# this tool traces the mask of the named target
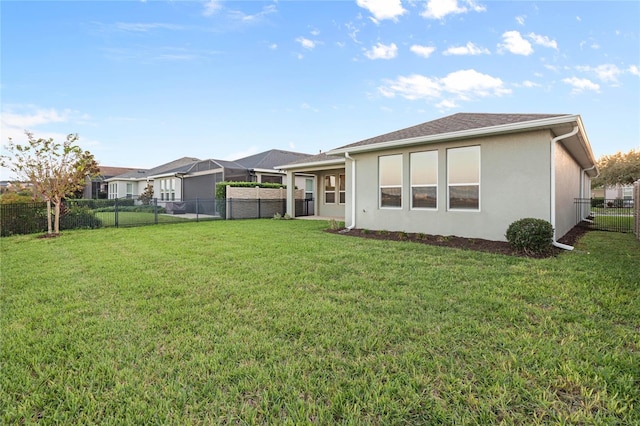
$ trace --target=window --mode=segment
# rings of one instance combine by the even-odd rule
[[[411,179],[411,209],[437,209],[437,193],[438,155],[438,151],[429,151],[427,152],[418,152],[410,154]]]
[[[447,150],[448,166],[448,208],[452,210],[480,210],[480,146],[474,146],[472,147],[456,148]]]
[[[171,178],[172,179],[160,179],[160,201],[175,201],[175,179]]]
[[[313,191],[314,181],[312,178],[309,178],[305,179],[305,200],[312,200],[313,198]]]
[[[128,182],[126,185],[126,198],[133,198],[133,183]]]
[[[341,204],[345,204],[346,193],[346,189],[345,174],[340,174],[339,177],[339,203]]]
[[[336,200],[335,198],[336,182],[336,175],[326,175],[325,178],[325,185],[324,190],[325,200],[325,204],[335,204]]]
[[[380,208],[402,208],[402,154],[395,155],[383,156],[379,157],[379,176],[380,198]]]
[[[109,199],[113,199],[117,198],[117,183],[109,183],[108,187],[109,189],[109,193],[108,195]]]

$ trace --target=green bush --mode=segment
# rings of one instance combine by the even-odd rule
[[[122,206],[118,205],[117,208],[118,212],[123,212],[154,213],[156,208],[159,214],[166,213],[166,208],[152,205]],[[114,206],[100,208],[93,210],[96,212],[115,212],[116,209]]]
[[[510,224],[507,230],[506,235],[507,240],[514,249],[522,251],[529,254],[541,254],[547,252],[552,248],[553,236],[554,231],[552,226],[548,221],[534,218],[525,218],[516,221]]]
[[[0,237],[18,234],[29,234],[47,231],[47,214],[46,203],[42,202],[31,202],[27,203],[22,203],[0,204]]]
[[[102,225],[102,221],[94,215],[93,211],[86,207],[77,207],[69,207],[60,218],[60,230],[66,229],[95,228],[100,228]]]
[[[226,199],[226,186],[237,187],[248,187],[253,188],[257,187],[264,188],[271,188],[275,189],[286,188],[286,185],[274,183],[243,182],[229,181],[223,181],[216,184],[216,199]]]

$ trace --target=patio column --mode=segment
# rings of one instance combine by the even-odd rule
[[[295,172],[291,171],[287,171],[287,177],[286,200],[286,212],[291,218],[295,218]]]

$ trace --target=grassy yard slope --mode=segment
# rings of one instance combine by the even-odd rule
[[[640,413],[640,244],[629,234],[590,232],[578,243],[576,251],[541,261],[400,242],[376,241],[323,233],[324,222],[254,220],[193,223],[169,226],[65,232],[61,238],[45,240],[23,236],[0,239],[2,255],[0,378],[0,423],[126,424],[295,423],[348,424],[519,423],[639,424]]]

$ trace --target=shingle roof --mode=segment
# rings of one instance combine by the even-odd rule
[[[462,131],[524,122],[564,116],[569,114],[506,114],[484,113],[458,113],[452,115],[420,124],[343,146],[337,149],[350,148],[379,143],[396,141],[400,140],[444,134]]]
[[[309,156],[309,154],[273,149],[261,153],[235,160],[235,162],[249,169],[273,169],[277,166],[294,162]]]
[[[308,155],[296,161],[285,164],[280,164],[279,166],[285,166],[300,164],[315,163],[319,163],[329,161],[340,161],[340,160],[344,161],[344,157],[336,155],[329,155],[326,153],[321,153],[314,155]]]
[[[196,163],[201,160],[191,157],[183,157],[181,158],[150,169],[138,169],[116,176],[119,179],[142,179],[148,176],[170,173],[186,172]]]

